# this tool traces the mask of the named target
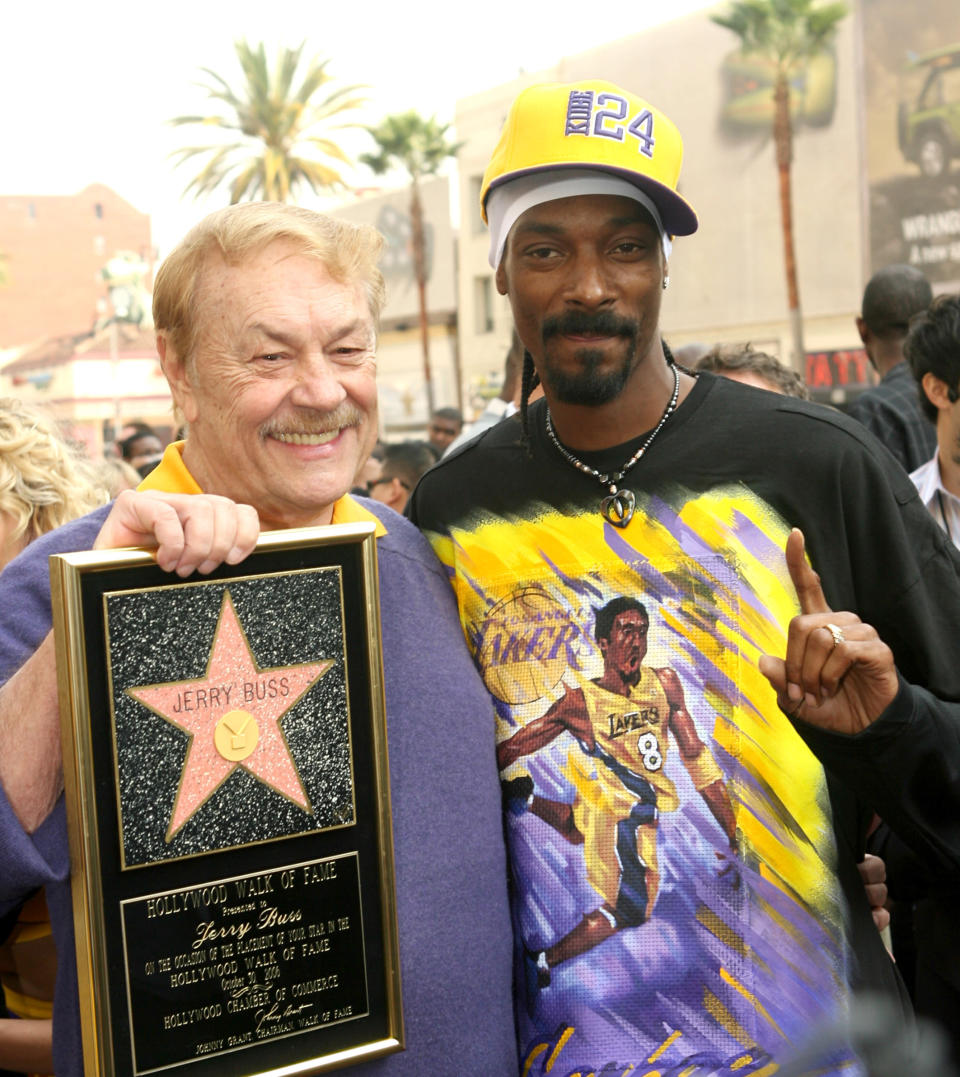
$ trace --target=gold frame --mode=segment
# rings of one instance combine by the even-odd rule
[[[132,549],[86,552],[53,556],[50,561],[73,907],[85,1072],[114,1077],[144,1073],[241,1074],[246,1077],[281,1077],[324,1072],[404,1049],[400,974],[375,529],[371,522],[263,533],[252,555],[239,566],[222,566],[207,577],[182,579],[161,574],[150,552]],[[371,813],[368,822],[377,838],[376,862],[384,1010],[377,1016],[384,1033],[372,1039],[267,1068],[239,1070],[230,1060],[246,1053],[243,1047],[147,1069],[135,1069],[136,1048],[126,966],[123,985],[112,984],[107,958],[108,917],[113,896],[105,897],[103,869],[107,852],[101,846],[105,830],[95,793],[94,740],[103,730],[95,727],[95,715],[107,712],[113,739],[112,671],[106,638],[90,642],[86,625],[91,617],[106,619],[105,596],[116,592],[197,585],[198,579],[221,584],[258,577],[279,577],[295,569],[344,564],[350,555],[358,563],[358,582],[342,600],[344,636],[352,599],[362,602],[364,622],[362,676],[370,722]],[[326,832],[314,830],[242,845],[242,850],[277,849],[277,841],[290,842],[294,862],[317,859],[298,851],[300,841],[316,842]],[[107,684],[91,684],[88,675],[90,646],[102,647]],[[127,870],[146,897],[163,887],[151,883],[152,864]],[[129,1023],[130,1057],[117,1058],[115,1039],[116,1022]],[[334,1022],[294,1033],[313,1045]],[[127,1014],[111,1014],[110,998],[117,999],[120,985],[127,1000]],[[292,568],[263,570],[263,561],[292,561]],[[203,853],[162,864],[205,863]],[[363,957],[365,989],[369,995],[372,973]],[[110,584],[118,575],[130,577],[131,587]],[[356,736],[352,717],[347,718],[351,745]],[[251,1045],[258,1048],[278,1041],[269,1037]],[[353,822],[332,829],[342,831],[358,824],[356,811]],[[214,864],[210,866],[208,878],[221,878]],[[95,706],[107,692],[111,706]],[[111,828],[115,843],[122,844],[118,831]],[[310,564],[311,551],[324,553]],[[232,851],[228,845],[209,854]],[[119,863],[123,851],[111,850]],[[100,613],[92,611],[99,595]]]

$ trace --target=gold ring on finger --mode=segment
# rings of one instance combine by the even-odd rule
[[[834,650],[841,643],[845,642],[845,638],[840,627],[832,623],[828,623],[824,626],[830,633],[833,640],[833,646]]]

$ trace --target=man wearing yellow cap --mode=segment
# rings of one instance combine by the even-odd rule
[[[675,125],[647,101],[607,81],[529,86],[515,100],[485,176],[480,200],[491,232],[490,259],[526,350],[522,412],[446,458],[423,478],[407,507],[451,575],[465,635],[496,706],[513,884],[519,1041],[522,1073],[771,1074],[809,1032],[844,1015],[855,988],[867,986],[900,998],[899,978],[876,933],[857,871],[869,822],[877,812],[944,878],[957,879],[960,854],[958,719],[960,665],[942,644],[953,636],[960,600],[955,562],[909,486],[857,424],[815,406],[677,367],[659,332],[672,237],[693,234],[697,216],[677,191],[683,146]],[[604,679],[607,651],[593,631],[599,613],[618,595],[634,598],[651,612],[646,665],[673,674],[716,787],[727,790],[735,824],[737,870],[729,870],[727,833],[697,791],[704,783],[652,739],[667,717],[612,691],[597,699],[588,723],[552,720]],[[612,862],[642,878],[644,847],[607,793],[618,785],[675,789],[675,804],[661,816],[651,796],[660,884],[653,905],[630,917],[608,896],[598,911],[597,871]],[[576,818],[586,803],[610,818],[608,850],[557,820]],[[818,1074],[858,1073],[849,1046],[838,1042],[812,1066]],[[525,405],[537,382],[545,400]]]

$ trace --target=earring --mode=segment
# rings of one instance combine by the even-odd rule
[[[668,274],[663,279],[662,286],[665,291],[668,287],[670,279]]]

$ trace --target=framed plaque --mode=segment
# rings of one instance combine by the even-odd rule
[[[183,580],[159,570],[149,552],[117,550],[55,556],[51,570],[85,1072],[120,1077],[148,1074],[228,1077],[320,1073],[403,1048],[403,1037],[374,525],[358,524],[267,533],[244,563]]]

